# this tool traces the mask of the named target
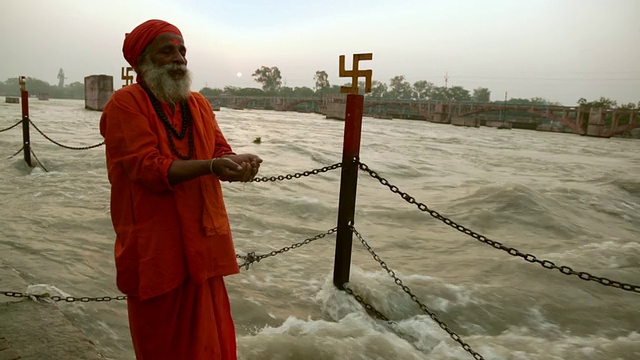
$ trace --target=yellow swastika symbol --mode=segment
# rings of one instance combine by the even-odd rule
[[[353,70],[345,70],[345,55],[340,55],[339,60],[339,77],[351,77],[352,79],[350,87],[341,86],[341,93],[347,93],[358,94],[358,78],[365,77],[365,93],[371,92],[372,70],[359,70],[359,61],[364,60],[372,60],[372,53],[353,54]]]
[[[134,69],[131,67],[122,67],[121,70],[121,79],[125,81],[125,84],[121,87],[124,87],[133,83],[133,75],[128,74]],[[125,72],[125,68],[126,70],[126,75]]]

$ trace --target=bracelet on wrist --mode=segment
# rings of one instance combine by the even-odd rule
[[[217,176],[213,168],[215,161],[219,159],[217,158],[213,158],[210,160],[209,167],[210,173],[215,176]]]

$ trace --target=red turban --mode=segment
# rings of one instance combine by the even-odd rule
[[[138,57],[151,42],[159,35],[165,33],[171,33],[183,37],[179,29],[173,25],[165,21],[152,19],[140,24],[129,33],[125,34],[125,38],[123,46],[123,53],[126,60],[132,67],[136,67],[136,62]]]

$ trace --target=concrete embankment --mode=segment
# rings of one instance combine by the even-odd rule
[[[50,360],[92,360],[105,359],[99,352],[94,344],[77,328],[65,316],[56,305],[40,301],[36,302],[24,297],[20,298],[0,295],[0,360]],[[18,271],[8,266],[0,260],[0,291],[25,292],[28,284],[20,277]]]

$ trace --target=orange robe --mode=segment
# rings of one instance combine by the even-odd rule
[[[128,296],[129,316],[133,342],[138,359],[235,359],[235,335],[222,276],[239,272],[219,180],[213,176],[202,176],[173,186],[167,181],[168,170],[175,156],[171,151],[165,127],[156,114],[146,93],[137,83],[116,91],[105,108],[100,121],[100,130],[105,140],[108,176],[111,184],[111,218],[116,233],[115,254],[118,288]],[[188,102],[193,121],[195,152],[193,159],[208,159],[231,153],[231,148],[220,131],[210,104],[201,94],[193,92]],[[231,353],[213,357],[206,355],[220,350],[210,350],[229,340],[219,340],[220,333],[233,339],[233,346],[224,345]],[[182,113],[179,105],[173,115],[166,104],[162,104],[165,113],[176,129],[181,129]],[[187,136],[181,140],[173,139],[177,149],[181,154],[188,154],[188,143]],[[205,320],[195,314],[205,313],[207,308],[213,313],[223,312],[227,315],[208,316]],[[188,354],[176,354],[174,349],[190,349]],[[149,330],[139,324],[148,324],[155,328]],[[220,328],[220,322],[227,327]]]

